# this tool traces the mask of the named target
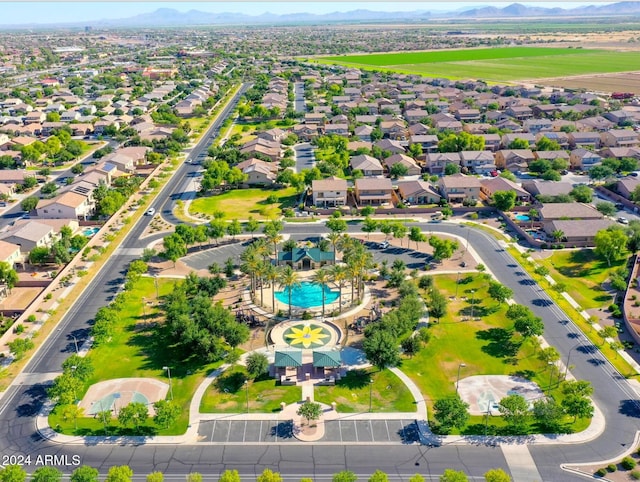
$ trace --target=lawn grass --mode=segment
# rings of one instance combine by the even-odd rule
[[[565,284],[567,293],[585,309],[597,308],[609,305],[612,301],[612,296],[601,287],[608,277],[610,272],[625,265],[626,260],[620,260],[613,262],[610,268],[607,263],[597,258],[593,250],[587,249],[568,251],[557,251],[547,258],[537,260],[538,263],[548,268],[551,276],[557,282]]]
[[[572,305],[559,293],[541,276],[535,274],[534,267],[529,259],[521,254],[513,247],[509,247],[507,250],[515,259],[519,260],[522,266],[535,281],[541,286],[546,289],[547,294],[562,311],[575,323],[585,336],[597,346],[602,353],[609,361],[621,374],[627,378],[639,378],[640,374],[632,367],[614,350],[612,350],[608,344],[603,344],[601,338],[598,333]]]
[[[635,52],[616,52],[612,51],[559,48],[529,47],[506,47],[504,48],[445,50],[437,51],[326,57],[313,60],[321,62],[367,69],[383,69],[402,73],[417,74],[455,79],[466,78],[476,78],[494,82],[515,80],[630,71],[640,69],[640,59]]]
[[[202,214],[210,216],[217,211],[223,212],[227,220],[236,219],[245,220],[252,216],[256,219],[264,220],[277,218],[281,215],[282,209],[295,206],[298,195],[293,187],[279,190],[249,189],[237,189],[221,194],[197,198],[190,205],[189,209],[191,214]],[[273,194],[277,196],[278,202],[271,204],[266,203],[268,197]]]
[[[523,339],[513,332],[513,322],[505,317],[507,304],[500,305],[489,297],[487,291],[488,285],[485,275],[470,274],[459,280],[457,299],[450,299],[446,316],[430,326],[431,339],[425,347],[412,358],[403,359],[401,368],[419,387],[427,402],[431,417],[433,404],[437,400],[455,396],[457,375],[461,363],[466,364],[461,369],[460,378],[478,375],[516,375],[523,376],[538,384],[543,389],[548,389],[550,376],[553,380],[551,394],[558,398],[557,373],[550,374],[548,365],[536,357],[539,350],[536,341]],[[455,296],[457,275],[434,275],[435,286],[447,297]],[[474,416],[462,433],[481,433],[476,425],[484,418]],[[498,417],[491,417],[489,423],[494,433],[500,433],[500,427],[504,425]],[[575,431],[581,429],[586,421],[574,425],[567,420],[567,431]],[[535,433],[538,429],[532,425],[528,433]],[[471,321],[471,305],[475,307]]]
[[[348,372],[347,376],[336,382],[336,386],[317,386],[314,390],[314,401],[330,405],[333,401],[337,404],[336,408],[339,413],[352,413],[365,412],[369,410],[369,396],[371,392],[371,406],[373,412],[416,412],[416,406],[412,395],[406,386],[394,373],[389,370],[380,371],[374,368],[367,370],[356,370]],[[368,380],[373,380],[371,387]]]
[[[248,411],[264,413],[280,411],[280,405],[283,401],[287,405],[300,401],[302,397],[302,386],[282,386],[274,378],[264,377],[249,382],[247,387],[242,382],[248,378],[245,367],[235,366],[225,371],[207,390],[201,402],[200,409],[201,413],[242,413],[247,412],[247,388],[248,388]]]
[[[155,334],[160,313],[155,303],[155,288],[154,279],[145,277],[137,282],[132,290],[126,293],[124,303],[110,342],[102,344],[91,349],[86,357],[93,362],[95,370],[85,387],[85,391],[91,385],[104,380],[135,377],[152,378],[167,382],[166,373],[161,367],[171,366],[173,398],[183,410],[179,419],[170,429],[158,429],[150,422],[138,433],[156,433],[160,435],[174,435],[184,433],[188,425],[190,401],[197,387],[204,379],[207,374],[221,363],[203,364],[198,360],[176,363],[177,358],[173,347],[167,347],[163,340]],[[72,421],[64,421],[55,410],[50,416],[50,426],[55,427],[59,426],[62,432],[79,435],[102,434],[104,428],[100,420],[87,417],[78,419],[78,427],[76,431]],[[169,293],[178,280],[158,278],[158,290],[161,297]],[[114,420],[111,425],[110,433],[129,433],[119,428]],[[145,307],[146,317],[143,312],[142,298],[154,303]]]

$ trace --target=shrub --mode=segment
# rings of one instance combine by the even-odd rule
[[[617,470],[617,466],[616,465],[612,463],[607,466],[607,471],[610,472],[615,472]]]
[[[595,472],[595,476],[596,475],[600,477],[604,477],[607,473],[607,470],[604,468],[600,468]]]
[[[635,468],[637,464],[635,460],[629,456],[622,458],[621,464],[626,470],[630,470]]]
[[[15,334],[20,334],[24,332],[24,328],[25,329],[23,324],[19,324],[15,326],[13,331],[14,331]]]
[[[634,480],[640,480],[640,471],[636,470],[634,470],[630,473],[630,477]]]
[[[45,295],[44,299],[47,301],[51,299],[52,299],[52,293],[47,293],[49,294]]]
[[[27,317],[27,321],[32,323],[36,322],[36,316],[33,314],[32,314]]]
[[[313,319],[313,315],[311,312],[305,311],[304,311],[302,315],[302,319],[305,320],[309,320]]]

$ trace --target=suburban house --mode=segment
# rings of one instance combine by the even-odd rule
[[[495,152],[500,149],[501,139],[500,135],[492,133],[493,134],[478,134],[479,136],[484,138],[485,142],[485,149],[490,151]]]
[[[23,222],[16,222],[16,224],[0,234],[0,238],[6,242],[20,246],[21,253],[28,253],[36,247],[47,247],[51,245],[55,238],[55,234],[52,227],[34,220],[27,221],[22,219]]]
[[[580,147],[585,148],[589,147],[595,149],[599,148],[601,140],[599,132],[589,132],[591,131],[583,132],[572,132],[568,134],[569,145],[573,148],[578,148]]]
[[[277,174],[277,164],[263,161],[262,160],[253,158],[249,160],[244,161],[237,166],[247,176],[247,180],[243,183],[249,186],[268,186],[272,185],[276,182]],[[242,163],[243,167],[239,167]]]
[[[640,178],[636,177],[632,177],[628,176],[618,180],[616,184],[616,188],[618,193],[627,199],[631,200],[632,194],[636,188],[640,185]]]
[[[502,136],[501,141],[502,145],[505,149],[509,149],[509,147],[514,141],[519,140],[527,141],[530,147],[534,146],[536,142],[536,135],[529,133],[507,133]]]
[[[419,144],[422,148],[423,153],[429,153],[436,152],[438,147],[438,137],[434,135],[423,134],[410,135],[410,144]]]
[[[378,159],[369,155],[363,154],[352,157],[350,161],[350,166],[352,171],[357,170],[362,171],[363,175],[368,177],[373,176],[382,176],[384,171],[382,165]]]
[[[424,180],[419,179],[417,180],[412,180],[398,181],[397,186],[398,192],[403,202],[417,205],[436,204],[440,202],[441,197],[439,193],[435,190],[433,186]]]
[[[347,201],[347,181],[335,176],[325,179],[312,181],[312,188],[313,204],[316,206],[328,207],[329,206],[338,206],[345,205]]]
[[[0,261],[3,261],[9,264],[12,269],[16,263],[21,263],[23,258],[21,254],[20,246],[6,241],[0,240]]]
[[[568,182],[561,182],[542,180],[534,180],[530,181],[526,181],[522,183],[522,188],[528,192],[534,197],[541,196],[556,196],[569,194],[573,189],[573,185]]]
[[[491,172],[496,170],[496,166],[494,160],[494,155],[491,151],[463,151],[459,153],[462,166],[467,168],[470,171],[479,174],[488,174]]]
[[[41,201],[36,209],[38,217],[53,219],[85,219],[93,213],[94,205],[90,202],[89,198],[80,194],[69,191],[50,199]]]
[[[465,199],[471,199],[480,200],[480,182],[478,178],[474,176],[468,176],[460,173],[452,175],[444,176],[439,179],[438,184],[442,196],[450,202],[461,202]]]
[[[600,165],[602,161],[602,157],[598,154],[589,150],[582,148],[572,150],[569,157],[571,168],[573,169],[587,171],[593,167]]]
[[[429,173],[439,175],[443,174],[445,170],[446,164],[453,164],[459,167],[460,163],[460,153],[456,152],[448,153],[440,153],[436,152],[427,154],[425,161],[425,166]]]
[[[367,125],[363,125],[356,127],[354,130],[354,135],[363,141],[366,141],[370,142],[371,140],[371,135],[374,130],[373,126]]]
[[[543,223],[550,221],[569,219],[595,220],[604,218],[603,214],[593,207],[583,203],[546,203],[538,210],[540,219]]]
[[[355,190],[354,192],[356,200],[359,205],[379,205],[393,202],[392,201],[393,191],[391,180],[387,178],[378,178],[371,177],[367,178],[355,179]]]
[[[563,150],[555,150],[551,151],[534,151],[534,155],[537,160],[545,160],[552,161],[560,159],[565,161],[569,164],[570,158],[569,153]]]
[[[601,145],[607,147],[635,147],[639,145],[640,141],[638,133],[633,130],[627,129],[612,130],[614,129],[604,132],[600,135],[601,139]]]
[[[536,159],[530,149],[506,149],[504,150],[499,150],[495,155],[495,164],[500,169],[506,169],[515,172],[528,170],[529,163]]]
[[[614,158],[618,159],[627,158],[631,158],[640,159],[640,148],[636,147],[608,147],[600,150],[599,154],[604,158]]]
[[[480,186],[481,196],[485,199],[491,200],[493,198],[493,194],[498,191],[514,191],[516,194],[516,200],[523,202],[531,202],[531,194],[525,190],[516,183],[508,179],[499,177],[488,179],[480,179]]]
[[[602,230],[616,223],[608,219],[596,219],[584,220],[580,219],[578,220],[556,220],[544,223],[543,228],[546,234],[551,238],[557,233],[563,235],[559,241],[568,245],[572,243],[583,243],[592,244],[597,233]]]
[[[384,163],[389,171],[395,164],[399,164],[404,165],[407,169],[407,175],[411,176],[414,175],[420,175],[421,169],[416,163],[414,159],[404,154],[394,154],[384,159]]]

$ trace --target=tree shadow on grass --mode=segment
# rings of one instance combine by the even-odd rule
[[[482,347],[481,350],[491,356],[498,358],[514,358],[518,353],[521,343],[513,340],[511,331],[501,328],[489,328],[491,329],[478,331],[475,336],[481,340],[487,340],[491,343]]]
[[[339,386],[345,387],[351,389],[360,389],[368,386],[370,381],[371,377],[370,373],[366,370],[360,369],[352,370],[347,373],[345,377],[344,377],[335,384]]]
[[[459,310],[458,313],[460,316],[469,317],[485,317],[495,313],[500,309],[499,306],[481,306],[475,305],[473,306],[467,306]]]
[[[233,372],[231,373],[223,374],[216,379],[215,384],[216,389],[221,392],[228,393],[238,393],[243,386],[246,379],[244,373],[240,372]]]

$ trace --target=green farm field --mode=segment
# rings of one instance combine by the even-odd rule
[[[448,50],[436,51],[325,57],[313,59],[317,62],[335,64],[371,70],[384,70],[410,74],[417,74],[454,79],[467,79],[471,78],[497,82],[520,80],[622,72],[627,71],[640,70],[640,57],[637,52],[618,52],[614,51],[559,48],[523,47],[508,47],[506,48]]]

